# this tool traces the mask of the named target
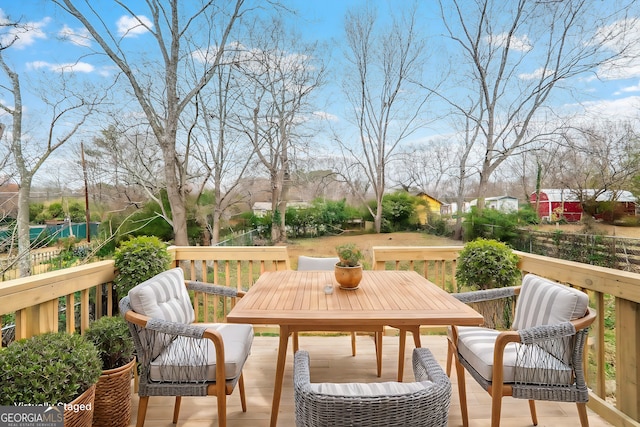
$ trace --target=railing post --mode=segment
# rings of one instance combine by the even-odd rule
[[[19,329],[29,337],[42,334],[48,332],[57,332],[58,328],[58,303],[57,298],[37,305],[28,307],[24,309],[24,313],[25,325],[20,325]],[[16,319],[16,326],[18,326],[18,319]]]
[[[616,298],[616,358],[617,362],[616,371],[616,381],[617,385],[616,396],[618,409],[636,421],[640,421],[640,369],[637,363],[637,359],[640,352],[640,304],[632,301]]]

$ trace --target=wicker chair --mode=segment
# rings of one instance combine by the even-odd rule
[[[217,396],[218,414],[218,426],[226,427],[226,396],[233,392],[235,385],[239,385],[242,410],[246,413],[246,405],[242,369],[250,351],[253,338],[253,329],[251,325],[233,324],[194,324],[194,312],[187,290],[234,298],[241,297],[243,293],[230,288],[192,281],[185,281],[182,269],[174,268],[158,275],[138,285],[130,291],[128,295],[120,300],[119,308],[121,313],[127,321],[135,344],[140,371],[138,388],[139,400],[137,427],[144,426],[149,396],[176,396],[172,423],[177,423],[182,396]],[[224,359],[224,364],[215,362]]]
[[[597,315],[588,306],[589,299],[585,293],[528,273],[523,279],[522,286],[456,294],[457,299],[467,303],[492,300],[518,295],[512,331],[500,331],[479,327],[451,327],[449,337],[449,350],[447,364],[447,374],[449,374],[451,359],[455,357],[463,427],[469,426],[466,399],[465,370],[492,396],[491,427],[499,427],[502,397],[507,396],[528,400],[533,424],[538,425],[534,400],[576,402],[581,425],[588,427],[586,407],[588,392],[585,381],[583,355],[589,327]]]
[[[451,392],[450,381],[431,353],[427,348],[416,348],[413,353],[413,366],[416,382],[404,383],[396,382],[374,383],[310,383],[309,356],[305,351],[297,351],[294,361],[294,388],[296,427],[350,426],[383,427],[414,427],[447,426]]]
[[[319,257],[299,256],[298,258],[297,271],[332,271],[339,260],[339,257]],[[382,327],[376,328],[369,331],[374,333],[374,343],[376,351],[377,373],[378,377],[381,377],[382,357],[379,347],[381,347],[384,328]],[[352,356],[356,357],[356,331],[351,331],[351,338]],[[298,351],[299,347],[298,342],[298,333],[293,333],[293,349],[294,353]]]

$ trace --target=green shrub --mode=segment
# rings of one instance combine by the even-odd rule
[[[434,218],[428,220],[426,231],[430,234],[440,236],[453,236],[453,229],[445,219],[439,218]]]
[[[32,222],[36,222],[36,218],[45,210],[44,204],[40,203],[32,203],[30,204],[29,205],[29,221]]]
[[[96,383],[101,373],[101,364],[96,347],[82,336],[76,334],[58,333],[46,333],[32,338],[16,341],[0,351],[0,405],[6,406],[20,404],[45,404],[56,405],[62,403],[69,403],[91,386]]]
[[[85,207],[81,204],[76,201],[68,204],[68,208],[69,217],[72,222],[82,222],[86,221],[86,214]]]
[[[47,213],[45,214],[48,215],[48,219],[57,219],[61,220],[64,219],[65,215],[62,203],[60,202],[52,202],[46,209]]]
[[[107,370],[114,369],[125,365],[132,360],[134,352],[134,344],[127,323],[122,317],[117,316],[115,317],[103,317],[92,323],[85,333],[85,337],[97,347],[102,364],[102,369]]]
[[[494,240],[478,239],[466,244],[460,254],[457,262],[456,279],[461,285],[482,290],[510,286],[514,285],[516,280],[519,276],[520,272],[517,266],[518,258],[506,244]]]
[[[121,242],[119,247],[114,254],[115,265],[117,272],[114,282],[118,297],[123,297],[135,286],[160,273],[168,269],[171,259],[164,243],[154,236],[139,236],[126,241]]]

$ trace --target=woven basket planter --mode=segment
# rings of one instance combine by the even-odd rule
[[[93,418],[94,408],[94,400],[96,388],[96,385],[94,384],[69,404],[69,408],[64,411],[64,427],[91,427]],[[75,407],[77,410],[73,411]]]
[[[135,357],[128,364],[118,368],[103,371],[96,385],[95,400],[95,406],[93,414],[93,426],[104,427],[125,427],[129,425],[131,417],[131,384],[132,372],[136,362]]]

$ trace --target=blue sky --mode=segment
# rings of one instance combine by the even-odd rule
[[[72,67],[80,78],[103,80],[113,72],[113,65],[100,55],[87,55],[86,45],[95,47],[95,43],[88,39],[80,24],[48,1],[42,0],[0,0],[0,21],[8,17],[31,25],[32,31],[20,34],[20,40],[4,57],[26,82],[30,77],[57,73],[60,67]],[[621,68],[616,76],[602,74],[599,80],[589,75],[573,80],[574,94],[596,116],[624,117],[629,114],[636,120],[640,105],[640,64],[630,63]],[[307,41],[318,40],[329,44],[334,64],[341,58],[343,43],[343,28],[345,12],[351,7],[366,4],[365,0],[285,0],[285,4],[298,11],[298,15],[288,19]],[[443,33],[442,25],[438,24],[435,0],[420,2],[419,18],[426,36],[433,36]],[[114,12],[114,8],[104,7],[110,3],[106,0],[91,0],[92,6],[105,12],[100,15],[105,23],[113,28],[129,29],[128,21]],[[390,9],[397,9],[399,5],[408,5],[406,1],[379,1],[372,2],[379,8],[379,16],[384,20]],[[449,61],[446,50],[435,51],[431,66],[437,71],[440,64],[445,64]],[[130,31],[127,41],[133,49],[143,46],[145,35]],[[575,99],[559,97],[552,102],[570,109]],[[339,106],[331,105],[329,113],[339,115]],[[135,10],[137,4],[143,4],[142,0],[126,2]],[[610,2],[594,1],[595,6],[608,7]],[[444,124],[436,128],[440,131],[446,128]],[[338,83],[334,73],[332,83]],[[634,36],[640,39],[640,30]],[[28,100],[24,105],[29,109]]]
[[[17,19],[32,24],[34,30],[26,34],[20,34],[20,41],[5,58],[19,72],[24,75],[37,71],[46,72],[55,72],[59,67],[73,63],[77,73],[89,76],[104,76],[110,72],[110,64],[96,56],[84,57],[77,63],[80,54],[87,53],[85,49],[69,42],[83,44],[91,42],[82,39],[83,33],[80,24],[48,1],[42,0],[28,0],[22,1],[0,0],[0,19],[10,16],[13,20]],[[305,39],[333,42],[332,57],[339,58],[341,54],[341,44],[345,12],[351,7],[366,4],[365,0],[286,0],[285,4],[298,11],[298,16],[290,20]],[[587,81],[583,80],[580,84],[586,99],[590,99],[595,103],[603,102],[611,110],[623,110],[628,106],[627,101],[633,101],[640,92],[640,64],[626,67],[627,72],[614,79],[599,80],[592,78]],[[421,2],[420,16],[427,33],[431,35],[442,32],[434,18],[436,11],[435,1]],[[115,9],[102,6],[110,2],[103,0],[92,0],[92,6],[104,10],[102,17],[104,21],[114,27],[119,26],[126,27],[127,23],[122,17],[114,14]],[[384,19],[390,9],[409,2],[379,0],[374,2],[379,8],[379,16]],[[133,45],[142,39],[134,33],[130,40]],[[136,1],[128,2],[135,9]],[[604,4],[608,2],[595,2]]]

